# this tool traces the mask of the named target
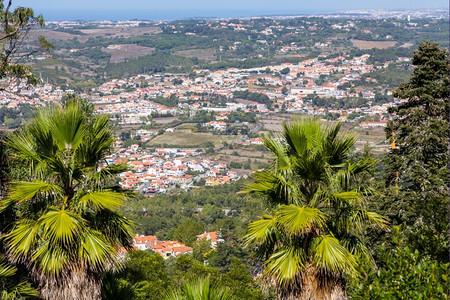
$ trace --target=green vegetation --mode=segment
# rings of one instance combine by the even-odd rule
[[[13,158],[24,167],[24,174],[10,184],[8,197],[1,199],[1,211],[14,209],[15,219],[7,230],[4,241],[10,260],[17,262],[25,262],[38,282],[42,299],[82,299],[100,294],[100,279],[108,264],[115,264],[118,247],[131,248],[132,223],[115,211],[122,205],[127,197],[125,193],[118,191],[115,183],[114,176],[126,170],[126,166],[111,164],[99,171],[99,164],[109,152],[114,141],[113,132],[108,123],[108,116],[93,116],[92,111],[83,111],[81,101],[71,100],[63,108],[51,107],[39,111],[30,124],[16,133],[8,137],[7,144],[13,152]]]
[[[267,202],[272,215],[265,215],[262,219],[249,224],[248,233],[244,238],[247,244],[257,245],[257,257],[264,261],[265,272],[276,280],[277,293],[283,298],[296,297],[302,298],[343,297],[346,288],[342,285],[342,274],[352,274],[357,266],[356,256],[370,256],[363,242],[364,229],[366,225],[387,229],[387,220],[379,214],[366,210],[365,200],[374,192],[364,179],[370,169],[377,162],[369,158],[353,161],[349,159],[349,151],[356,140],[352,137],[339,135],[340,125],[323,128],[320,121],[302,120],[284,125],[283,132],[276,136],[264,136],[264,143],[271,151],[275,158],[270,169],[255,173],[254,178],[256,182],[247,184],[245,188],[246,193],[262,195]]]
[[[251,92],[247,90],[243,91],[234,91],[233,93],[233,97],[236,98],[241,99],[245,99],[249,100],[268,105],[270,104],[270,100],[268,96],[264,94],[253,92]]]
[[[88,101],[71,95],[59,103],[38,110],[35,116],[29,105],[0,109],[0,123],[17,131],[0,135],[0,299],[85,299],[266,299],[343,297],[379,299],[449,299],[448,233],[449,53],[438,46],[449,41],[440,28],[449,28],[445,20],[417,20],[417,28],[402,20],[351,20],[354,25],[333,29],[332,24],[349,24],[347,19],[293,18],[281,20],[260,18],[253,20],[202,21],[190,20],[161,23],[159,32],[152,36],[92,36],[79,30],[89,28],[56,29],[74,37],[59,44],[53,59],[35,63],[54,83],[70,82],[76,91],[87,91],[106,78],[157,72],[187,72],[195,68],[222,69],[232,67],[247,68],[299,61],[322,54],[321,61],[344,54],[355,55],[370,54],[370,63],[378,65],[412,54],[413,48],[401,43],[415,44],[426,35],[436,39],[438,43],[426,41],[418,45],[412,60],[413,67],[393,63],[341,88],[381,85],[385,88],[399,85],[393,96],[408,100],[391,109],[392,117],[385,134],[395,146],[389,153],[374,158],[366,146],[362,152],[353,152],[356,139],[340,132],[341,124],[324,126],[313,119],[284,124],[281,132],[263,136],[265,144],[252,149],[232,144],[238,133],[247,134],[249,130],[243,122],[256,122],[255,114],[238,111],[228,114],[230,124],[224,132],[204,133],[201,124],[215,119],[217,114],[206,110],[197,112],[192,123],[173,122],[155,126],[162,133],[143,146],[204,147],[209,156],[217,146],[239,155],[239,160],[229,163],[229,167],[238,169],[265,168],[234,184],[202,188],[207,178],[198,178],[189,191],[171,190],[171,194],[157,194],[150,198],[119,188],[117,175],[128,170],[124,164],[105,164],[105,159],[112,151],[114,135],[108,116],[94,114],[93,107]],[[30,84],[39,82],[30,67],[15,63],[14,54],[26,55],[25,49],[5,49],[17,46],[33,24],[43,26],[43,20],[29,9],[20,7],[13,11],[1,1],[2,17],[12,21],[0,30],[1,55],[0,78],[22,78]],[[131,250],[134,229],[140,234],[155,235],[161,240],[177,240],[192,247],[193,253],[165,259],[155,252]],[[117,63],[109,63],[111,55],[101,50],[112,44],[131,44],[153,48],[155,53]],[[326,99],[311,95],[312,104],[329,108],[364,107],[368,100],[361,96],[349,99]],[[382,42],[393,39],[398,45],[386,49],[348,50],[350,38]],[[172,55],[207,48],[220,62],[206,62],[199,58]],[[269,97],[261,93],[236,91],[233,97],[271,105]],[[206,231],[216,231],[223,240],[213,247],[209,240],[198,240],[196,236]],[[303,45],[291,55],[279,56],[280,48],[287,45]],[[178,97],[152,99],[165,106],[178,106]],[[125,145],[139,143],[125,129],[121,135]],[[378,89],[373,102],[386,103],[387,93]],[[258,72],[281,77],[291,71],[283,68],[279,74],[268,69]],[[228,99],[223,97],[210,98],[212,104],[223,106]],[[319,49],[313,44],[330,40],[329,49]],[[51,48],[45,39],[39,38],[40,50]],[[174,133],[164,133],[164,126],[178,127]],[[268,28],[277,29],[277,35],[261,34]],[[250,30],[234,30],[236,23],[248,26]],[[267,166],[262,160],[267,153],[273,162]],[[81,49],[66,59],[70,48]],[[366,141],[379,140],[371,131]],[[171,82],[177,86],[185,80],[177,78]],[[328,113],[327,118],[336,119],[339,115]],[[375,78],[377,83],[364,81],[368,77]],[[280,86],[282,93],[287,94],[289,88]],[[357,119],[362,115],[355,113],[348,118]],[[189,121],[187,109],[183,121]],[[36,47],[29,54],[38,54]]]
[[[386,133],[388,138],[395,139],[396,148],[391,151],[387,158],[388,172],[387,184],[391,185],[399,184],[399,195],[391,199],[387,198],[385,203],[393,208],[398,206],[406,208],[401,212],[397,209],[390,210],[389,216],[395,223],[405,226],[404,235],[408,236],[408,243],[423,254],[429,255],[434,259],[443,262],[448,261],[448,228],[447,215],[449,197],[448,184],[449,172],[448,168],[449,156],[448,149],[449,127],[448,119],[449,111],[449,57],[447,51],[439,48],[437,44],[426,41],[419,46],[415,53],[412,62],[415,68],[409,82],[401,84],[394,92],[395,96],[409,101],[391,110],[398,115],[390,123]]]

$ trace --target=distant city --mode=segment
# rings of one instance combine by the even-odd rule
[[[441,19],[448,18],[449,12],[449,8],[440,8],[418,9],[412,7],[408,8],[392,10],[380,9],[351,10],[341,11],[323,9],[317,10],[304,10],[300,11],[284,10],[273,11],[269,10],[203,10],[199,9],[187,10],[125,10],[121,11],[115,10],[103,10],[99,11],[93,10],[47,10],[42,12],[47,21],[82,20],[87,21],[110,20],[150,20],[155,21],[185,19],[215,19],[248,18],[260,17],[283,18],[302,17],[345,18],[351,17],[366,18],[406,18],[408,15],[414,18],[437,18]]]

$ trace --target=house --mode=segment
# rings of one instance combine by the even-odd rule
[[[219,236],[221,236],[219,232],[207,232],[205,231],[204,233],[196,236],[197,237],[197,241],[203,240],[204,239],[208,241],[211,241],[211,248],[215,249],[217,247],[217,243],[220,243],[225,241]]]
[[[150,249],[156,245],[158,241],[156,236],[149,236],[139,235],[141,236],[136,236],[133,240],[133,246],[139,250],[145,250]]]

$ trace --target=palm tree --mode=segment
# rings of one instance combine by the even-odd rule
[[[164,299],[167,300],[231,300],[233,299],[231,295],[227,289],[221,288],[211,284],[210,278],[202,278],[194,281],[184,283],[181,289],[177,290],[173,290],[168,293]]]
[[[319,121],[308,119],[284,124],[282,133],[263,136],[265,146],[276,156],[270,168],[254,175],[255,182],[246,185],[244,192],[261,195],[265,198],[272,214],[250,224],[244,240],[249,245],[256,245],[256,256],[264,261],[265,273],[275,279],[279,299],[338,299],[344,297],[344,283],[343,274],[354,273],[356,261],[355,255],[368,255],[367,249],[362,242],[363,228],[367,224],[387,230],[387,220],[378,214],[366,210],[365,198],[375,192],[362,181],[362,174],[367,173],[376,162],[369,158],[353,162],[349,158],[349,152],[355,141],[353,137],[346,135],[339,135],[341,124],[324,127]]]
[[[134,285],[127,281],[121,278],[116,274],[111,271],[109,271],[104,274],[102,282],[102,300],[136,300],[140,299],[138,296],[139,292],[139,288],[137,284]]]
[[[13,276],[14,276],[17,271],[17,268],[6,263],[4,261],[3,257],[0,256],[0,299],[5,300],[16,300],[30,298],[34,298],[38,296],[38,294],[36,290],[32,288],[30,284],[26,282],[22,282],[16,285],[10,286],[8,284],[8,279]]]
[[[14,153],[14,158],[26,165],[29,170],[25,180],[12,182],[9,189],[9,195],[0,202],[2,209],[12,206],[16,207],[20,217],[6,235],[5,239],[8,255],[11,260],[28,264],[34,278],[38,281],[41,295],[44,299],[96,299],[100,297],[101,277],[103,272],[116,264],[119,247],[130,248],[132,239],[132,223],[117,213],[117,209],[124,204],[127,195],[118,188],[115,176],[127,169],[125,165],[109,164],[103,163],[105,156],[110,153],[113,142],[113,132],[108,123],[108,116],[90,114],[84,102],[78,99],[72,99],[61,108],[56,106],[40,110],[28,126],[8,139],[7,143]]]

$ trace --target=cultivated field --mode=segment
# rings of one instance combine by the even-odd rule
[[[197,57],[198,59],[210,61],[216,61],[215,49],[211,48],[209,49],[195,49],[176,51],[175,50],[174,55],[176,55],[190,58]]]
[[[224,142],[231,143],[239,138],[239,136],[221,135],[214,135],[211,133],[200,133],[194,132],[190,129],[177,128],[176,132],[166,132],[162,135],[157,136],[148,142],[149,147],[167,144],[179,147],[199,147],[203,144],[209,141],[213,143],[216,147],[222,145]]]
[[[391,47],[397,44],[397,42],[393,41],[368,41],[352,39],[351,41],[356,48],[364,50],[367,49],[374,49],[372,48],[385,49]]]
[[[102,51],[109,53],[111,56],[110,62],[113,63],[121,62],[127,59],[135,58],[141,56],[152,53],[156,49],[154,48],[141,46],[133,44],[122,44],[120,45],[116,45],[110,46],[106,48],[102,48]]]

